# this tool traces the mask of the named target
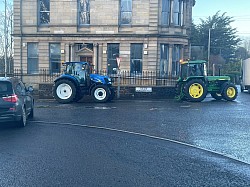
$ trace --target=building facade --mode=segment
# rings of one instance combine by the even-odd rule
[[[139,74],[143,71],[159,71],[161,75],[168,75],[175,76],[179,70],[179,60],[185,58],[189,58],[190,52],[190,46],[189,42],[192,18],[192,8],[196,0],[89,0],[14,0],[14,67],[21,69],[23,74],[35,74],[39,73],[39,69],[47,68],[52,73],[56,73],[61,71],[63,62],[68,61],[88,61],[94,70],[99,71],[105,70],[110,74],[116,73],[115,68],[117,68],[117,57],[120,61],[120,69],[128,71],[132,74]]]

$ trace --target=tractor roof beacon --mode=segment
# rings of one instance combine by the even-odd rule
[[[111,78],[107,76],[96,74],[90,74],[90,66],[88,62],[65,62],[65,68],[64,73],[56,79],[54,81],[53,91],[53,95],[56,100],[61,103],[65,103],[76,102],[82,99],[84,95],[91,95],[96,102],[105,102],[109,101],[113,99],[115,94],[114,90],[112,86]]]
[[[180,75],[176,85],[176,99],[181,100],[185,99],[192,102],[199,102],[203,101],[206,97],[209,92],[213,98],[217,100],[224,99],[228,101],[232,101],[237,98],[238,92],[236,87],[230,80],[230,76],[207,76],[206,61],[202,60],[195,60],[193,61],[184,61],[179,64],[181,64],[180,71]]]

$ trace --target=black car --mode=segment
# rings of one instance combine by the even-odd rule
[[[34,114],[34,99],[32,95],[31,94],[33,90],[31,86],[26,88],[24,84],[20,79],[13,77],[0,77],[0,122],[16,122],[19,127],[24,127],[27,123],[27,121],[28,117],[33,118]]]

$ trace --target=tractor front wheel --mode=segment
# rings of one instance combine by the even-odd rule
[[[186,83],[186,85],[184,87],[184,92],[187,99],[192,102],[200,102],[205,99],[205,98],[207,94],[207,89],[205,84],[202,80],[198,79],[194,79]]]
[[[230,83],[228,84],[226,84],[223,89],[222,96],[225,100],[230,101],[231,101],[235,100],[238,94],[238,92],[237,88],[234,84]]]
[[[108,87],[104,85],[99,85],[95,86],[92,90],[91,94],[93,98],[95,101],[100,103],[107,102],[108,98],[109,100],[110,95],[110,91]]]
[[[53,88],[53,95],[56,100],[61,103],[66,104],[64,103],[69,103],[73,101],[74,101],[76,94],[76,89],[75,85],[71,81],[63,79],[56,82]]]

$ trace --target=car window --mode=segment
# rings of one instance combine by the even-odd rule
[[[1,81],[0,84],[0,95],[8,95],[13,93],[12,86],[10,82],[5,81]]]

